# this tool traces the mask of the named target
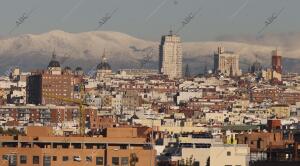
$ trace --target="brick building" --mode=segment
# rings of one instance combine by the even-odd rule
[[[56,57],[54,53],[52,59],[50,62],[47,70],[42,71],[34,73],[27,78],[27,103],[32,104],[40,105],[41,104],[49,104],[62,105],[63,103],[62,101],[48,97],[47,95],[55,96],[59,96],[67,98],[74,98],[75,96],[74,91],[77,84],[81,82],[81,77],[75,76],[72,72],[68,71],[62,71],[59,63],[56,59]]]
[[[27,136],[4,136],[0,137],[0,155],[2,156],[0,160],[1,165],[9,165],[14,166],[19,165],[30,166],[39,165],[48,166],[55,165],[74,166],[81,165],[90,166],[121,165],[150,166],[155,165],[155,160],[156,152],[149,143],[146,142],[147,138],[141,137],[139,136],[136,128],[107,128],[104,135],[101,137],[74,137],[76,136],[62,137],[51,135],[51,128],[28,127],[27,132]]]

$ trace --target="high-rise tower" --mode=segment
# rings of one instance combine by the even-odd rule
[[[181,78],[182,76],[182,47],[180,39],[180,36],[173,34],[171,30],[169,35],[162,36],[161,43],[159,47],[159,72],[163,74],[168,75],[170,79],[177,78]]]
[[[276,50],[273,50],[272,53],[272,70],[277,72],[278,73],[282,74],[282,67],[283,69],[282,64],[282,58],[279,54],[279,52],[276,48]]]

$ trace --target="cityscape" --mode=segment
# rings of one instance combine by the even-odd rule
[[[106,2],[102,1],[92,2],[81,0],[74,2],[64,12],[58,22],[71,25],[38,31],[35,26],[35,15],[42,15],[41,11],[57,1],[43,3],[35,0],[28,0],[29,10],[18,16],[13,27],[7,26],[8,33],[0,33],[0,90],[0,166],[232,166],[300,166],[300,82],[298,50],[300,46],[297,40],[299,32],[288,27],[300,28],[298,24],[286,23],[285,35],[276,28],[284,18],[290,17],[290,13],[295,14],[292,7],[300,3],[295,1],[283,5],[277,1],[267,12],[267,19],[263,18],[258,31],[253,32],[249,41],[227,37],[196,42],[197,34],[213,38],[209,33],[213,29],[193,29],[192,26],[200,26],[202,17],[214,17],[205,15],[208,7],[217,6],[224,10],[233,4],[219,0],[206,1],[188,0],[158,0],[140,2],[135,0]],[[114,29],[120,27],[114,21],[121,21],[117,18],[125,15],[124,8],[133,12],[135,8],[126,3],[135,3],[153,9],[132,19],[143,19],[149,28],[163,32],[154,41],[149,30],[141,37],[142,27],[133,27],[127,36],[127,26],[136,22],[132,20],[124,25],[124,31]],[[93,30],[84,30],[74,31],[72,23],[68,23],[78,12],[89,13],[98,3],[105,5],[101,9],[104,14],[97,18]],[[234,22],[249,15],[245,14],[258,2],[248,0],[238,1],[235,10],[225,18],[235,27],[230,30],[236,37],[248,33],[239,31],[244,26]],[[189,8],[178,23],[170,26],[169,22],[177,11]],[[8,8],[17,4],[16,0],[2,3]],[[166,21],[168,28],[160,28],[161,21]],[[167,13],[174,14],[169,20],[163,17]],[[52,15],[44,14],[51,24]],[[78,26],[84,28],[83,22],[78,21]],[[58,14],[60,7],[66,6],[56,4]],[[0,16],[0,21],[11,16]],[[277,42],[278,36],[282,37],[282,43]],[[214,32],[221,36],[228,33]],[[5,25],[0,31],[4,31]]]

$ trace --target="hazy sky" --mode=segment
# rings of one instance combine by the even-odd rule
[[[161,35],[167,33],[171,26],[175,29],[179,28],[184,18],[191,12],[197,11],[201,7],[199,15],[194,18],[180,33],[184,41],[198,41],[215,40],[217,37],[231,35],[251,35],[255,36],[264,25],[267,18],[284,7],[284,10],[278,18],[265,30],[265,33],[300,32],[300,13],[299,9],[300,5],[300,0],[0,0],[0,36],[8,36],[10,31],[15,25],[17,20],[25,12],[29,12],[31,9],[36,8],[32,15],[11,34],[10,36],[27,33],[32,33],[36,34],[58,29],[70,32],[82,32],[95,30],[101,17],[117,8],[119,9],[115,14],[100,30],[106,30],[123,32],[133,36],[149,40],[158,41]]]

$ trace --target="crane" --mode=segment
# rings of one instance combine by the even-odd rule
[[[70,103],[73,103],[79,106],[79,132],[81,136],[84,136],[85,132],[85,119],[86,117],[85,106],[89,106],[86,102],[84,97],[83,94],[84,92],[82,87],[84,86],[81,83],[80,87],[79,92],[80,90],[80,99],[74,99],[61,96],[53,95],[48,95],[50,94],[44,95],[44,97],[51,98],[59,100]]]

